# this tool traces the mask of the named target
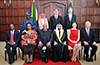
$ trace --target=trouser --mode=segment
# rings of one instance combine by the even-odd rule
[[[94,54],[95,54],[97,50],[97,46],[95,45],[90,45],[91,49],[92,47],[90,58],[92,58]],[[89,45],[84,45],[85,48],[84,53],[86,54],[86,58],[88,58]]]
[[[40,46],[38,46],[39,53],[41,54],[42,58],[48,58],[49,56],[50,51],[51,49],[51,45],[48,46],[45,53],[43,52],[42,48],[44,45]]]
[[[10,61],[14,60],[14,56],[16,53],[16,47],[19,45],[15,44],[13,46],[8,45],[10,44],[7,44],[6,47],[9,59],[9,61]],[[10,46],[11,48],[12,47],[12,51],[10,50]]]
[[[34,44],[29,44],[31,45],[24,45],[22,48],[24,54],[29,54],[27,55],[34,54],[35,53],[36,47]]]

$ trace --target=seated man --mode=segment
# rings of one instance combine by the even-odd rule
[[[49,53],[51,49],[51,45],[53,38],[52,31],[49,29],[47,29],[47,24],[44,24],[43,27],[44,28],[40,30],[39,34],[38,43],[39,41],[38,48],[39,52],[41,55],[43,59],[42,61],[46,63],[48,62]]]
[[[12,64],[14,61],[14,56],[16,53],[16,47],[18,46],[20,38],[20,35],[18,31],[14,29],[14,25],[12,24],[10,24],[10,30],[6,32],[6,36],[5,39],[6,43],[6,47],[9,59],[9,64]],[[10,47],[12,47],[12,51],[11,53]]]
[[[94,54],[95,54],[97,50],[96,37],[95,33],[94,33],[93,29],[90,28],[91,24],[88,20],[85,24],[85,28],[81,29],[81,38],[82,44],[85,48],[84,52],[86,55],[86,60],[87,62],[91,61],[92,63],[93,59],[94,58],[92,58]],[[88,53],[89,49],[89,46],[93,48],[92,49],[90,59],[89,59],[88,55],[89,57]]]
[[[66,32],[62,29],[62,25],[61,24],[57,24],[56,29],[55,31],[54,29],[54,42],[53,49],[52,60],[55,62],[60,61],[67,62],[69,59],[69,54],[68,47],[66,41]]]

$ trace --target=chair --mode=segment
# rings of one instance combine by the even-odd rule
[[[16,47],[16,56],[15,60],[17,60],[17,49],[19,53],[19,57],[20,55],[20,48],[18,47]],[[7,61],[7,49],[5,47],[4,51],[5,49],[5,61]],[[10,47],[10,50],[12,50],[12,47]]]
[[[85,48],[83,45],[81,48],[81,57],[82,55],[82,50],[86,49]],[[85,52],[83,55],[83,60],[85,60]],[[92,49],[92,47],[89,47],[89,51],[93,50]],[[96,54],[95,52],[94,58],[96,61]]]
[[[72,47],[68,45],[68,50],[73,50],[73,48]],[[80,54],[81,49],[79,52],[79,61],[81,59]]]

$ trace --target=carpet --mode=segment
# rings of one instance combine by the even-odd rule
[[[77,58],[77,61],[75,62],[68,61],[64,63],[60,61],[58,62],[53,62],[52,60],[48,59],[48,63],[46,63],[42,62],[42,57],[41,59],[40,54],[35,54],[33,62],[31,64],[27,64],[26,62],[22,65],[81,65],[81,64]],[[70,58],[72,55],[72,53],[70,53]]]

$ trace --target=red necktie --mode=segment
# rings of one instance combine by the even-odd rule
[[[10,39],[11,43],[15,42],[13,40],[13,31],[11,31],[11,41]]]

